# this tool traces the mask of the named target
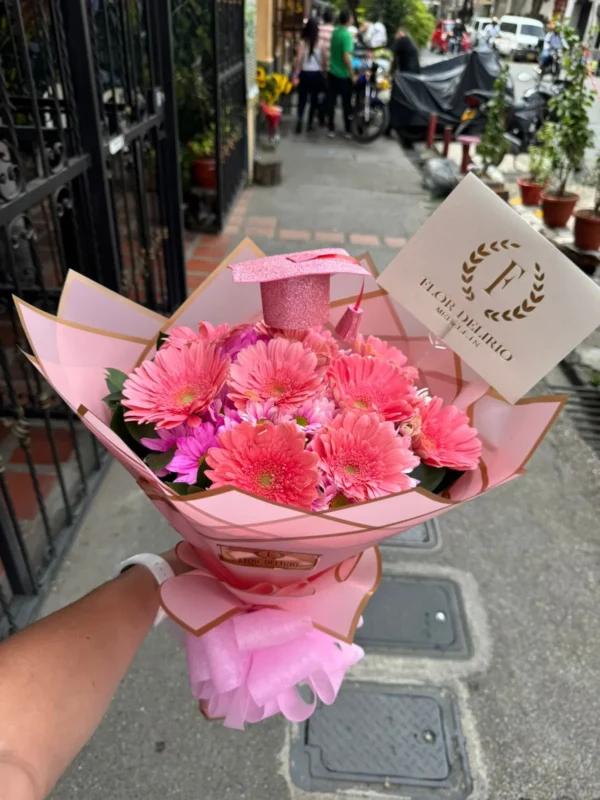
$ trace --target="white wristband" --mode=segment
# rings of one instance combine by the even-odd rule
[[[118,576],[128,568],[135,565],[140,565],[146,567],[153,575],[159,586],[167,580],[175,576],[174,571],[165,559],[158,555],[147,553],[141,553],[127,559],[119,564],[116,573],[116,577]],[[154,628],[161,623],[167,616],[163,608],[160,606],[153,624]]]

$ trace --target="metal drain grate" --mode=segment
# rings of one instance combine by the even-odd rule
[[[380,586],[363,613],[364,625],[356,631],[355,641],[369,652],[390,652],[401,654],[466,658],[471,655],[471,646],[461,593],[457,584],[450,580],[418,576],[403,575],[398,577],[384,576]]]
[[[291,747],[291,776],[297,785],[310,791],[331,792],[350,785],[367,785],[369,789],[385,788],[406,798],[461,800],[467,797],[472,789],[456,705],[449,691],[420,687],[385,687],[375,684],[345,684],[333,706],[320,706],[312,717],[300,727],[300,738]]]
[[[569,395],[565,408],[566,412],[572,420],[579,435],[592,447],[600,452],[600,388],[588,386],[563,386],[551,385],[550,388],[555,392]]]
[[[436,547],[439,541],[439,528],[436,519],[427,521],[405,531],[383,542],[381,546],[388,546],[395,547],[429,549]]]

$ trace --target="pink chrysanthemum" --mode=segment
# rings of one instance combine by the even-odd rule
[[[292,412],[292,417],[296,424],[303,433],[310,435],[314,434],[330,422],[334,415],[336,410],[334,402],[324,396],[320,396],[308,400]]]
[[[129,410],[125,412],[125,420],[141,423],[155,423],[157,428],[172,428],[184,422],[195,428],[200,422],[199,415],[205,412],[209,404],[219,392],[227,377],[230,359],[222,354],[212,345],[201,342],[195,342],[180,350],[173,348],[159,350],[154,361],[147,360],[131,374],[124,384],[123,403]]]
[[[407,420],[414,416],[413,399],[416,395],[416,390],[410,373],[391,362],[354,355],[342,356],[335,360],[329,368],[327,375],[329,384],[334,398],[340,407],[378,413],[386,420],[396,422]]]
[[[219,447],[210,448],[206,458],[208,465],[213,468],[205,473],[215,487],[232,486],[276,502],[309,510],[317,495],[318,472],[317,467],[317,455],[304,449],[305,439],[292,422],[275,425],[267,421],[258,427],[244,421],[233,430],[222,433],[219,437]]]
[[[204,422],[194,429],[189,435],[177,440],[177,450],[173,458],[167,465],[166,469],[177,474],[176,482],[182,482],[192,486],[196,483],[198,471],[204,460],[205,455],[208,449],[219,444],[215,435],[215,426],[209,422]]]
[[[413,449],[425,464],[436,467],[447,467],[458,470],[472,470],[477,468],[481,455],[482,446],[475,428],[469,426],[469,419],[463,411],[452,405],[444,407],[442,399],[434,397],[422,407],[420,414],[421,418],[421,426],[419,434],[413,438]]]
[[[153,451],[162,452],[166,452],[176,445],[178,439],[190,435],[191,429],[187,425],[183,424],[169,429],[156,429],[157,438],[144,437],[140,439],[140,443],[148,449]]]
[[[359,502],[406,490],[416,485],[416,481],[406,474],[419,465],[419,460],[410,449],[410,440],[397,434],[392,423],[382,422],[376,414],[365,414],[354,411],[348,411],[334,419],[328,428],[321,431],[313,440],[312,449],[319,457],[319,466],[326,479],[336,486],[345,496]]]
[[[244,409],[248,401],[263,402],[272,399],[282,412],[290,411],[313,395],[321,388],[323,381],[323,370],[317,368],[317,357],[297,342],[290,342],[284,339],[272,339],[267,343],[260,341],[240,352],[235,363],[231,366],[229,381],[230,388],[229,397],[240,410]]]
[[[291,418],[288,414],[283,413],[273,400],[267,400],[263,402],[257,402],[251,401],[247,403],[244,409],[238,412],[241,419],[254,425],[262,424],[267,421],[276,424],[280,422],[289,422]]]
[[[374,357],[393,362],[402,368],[407,362],[407,358],[402,351],[384,341],[378,337],[371,335],[365,338],[362,334],[358,334],[352,345],[352,351],[358,355]]]
[[[229,330],[219,341],[222,345],[222,349],[225,354],[229,355],[234,362],[238,354],[244,349],[255,344],[259,341],[268,341],[269,337],[264,334],[259,334],[251,324],[240,324]]]

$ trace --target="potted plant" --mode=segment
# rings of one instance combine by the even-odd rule
[[[595,163],[594,174],[594,186],[595,190],[594,205],[592,209],[580,209],[575,214],[574,234],[575,242],[575,246],[582,250],[600,250],[600,156],[598,156]]]
[[[529,169],[528,178],[521,177],[516,180],[520,190],[523,205],[528,206],[539,206],[542,192],[546,187],[549,178],[551,166],[548,156],[543,146],[543,129],[538,135],[539,144],[530,147],[528,152],[529,158]]]
[[[505,138],[507,108],[507,91],[509,76],[508,66],[504,63],[494,83],[494,93],[487,106],[487,114],[486,125],[480,142],[477,146],[477,152],[482,160],[478,176],[503,199],[508,200],[508,192],[503,182],[493,179],[490,174],[491,167],[498,168],[502,162],[509,149],[509,144]]]
[[[563,89],[549,102],[549,108],[554,120],[545,126],[543,147],[551,166],[551,187],[549,191],[544,191],[541,196],[544,221],[548,227],[562,227],[566,225],[579,198],[577,194],[567,191],[568,183],[573,173],[581,167],[586,150],[593,142],[593,135],[589,125],[589,109],[592,104],[592,92],[587,86],[587,71],[581,43],[578,34],[571,28],[564,28],[562,32],[566,45],[566,51],[563,60],[565,71],[565,79]]]
[[[279,126],[283,109],[277,103],[281,96],[289,94],[292,89],[292,83],[285,75],[277,73],[266,74],[264,68],[258,66],[257,73],[257,84],[259,88],[261,109],[267,125],[268,137],[268,144],[270,148],[276,147],[279,141]]]
[[[203,133],[198,133],[189,141],[187,146],[191,156],[191,169],[193,178],[196,185],[208,189],[217,189],[217,182],[215,152],[216,136],[216,129],[213,122]]]

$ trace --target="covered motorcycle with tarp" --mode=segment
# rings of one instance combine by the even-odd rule
[[[487,49],[480,49],[423,67],[419,74],[396,72],[393,81],[390,105],[390,123],[392,128],[396,128],[403,138],[416,140],[425,138],[430,115],[437,115],[437,125],[440,130],[447,126],[457,126],[466,107],[465,95],[475,90],[492,91],[493,85],[501,70],[501,61],[494,51]],[[513,89],[511,85],[509,89],[512,96]]]

